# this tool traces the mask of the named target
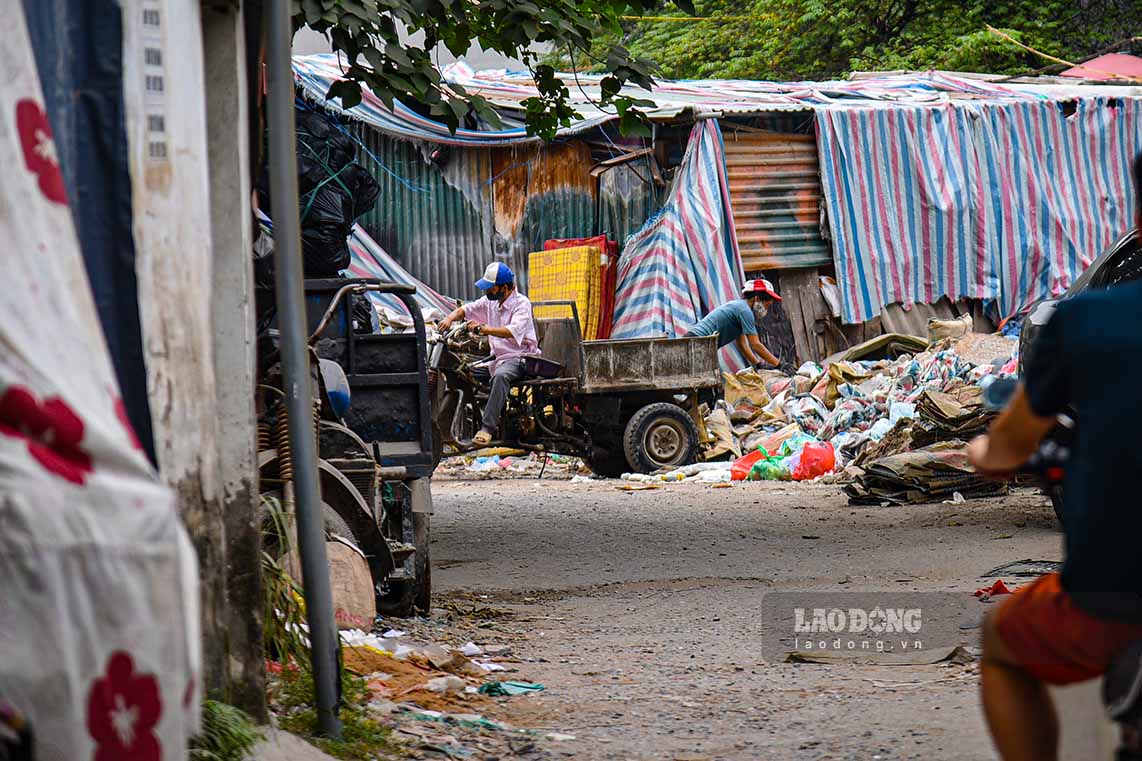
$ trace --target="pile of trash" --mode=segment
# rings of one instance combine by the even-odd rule
[[[551,453],[542,454],[504,447],[494,447],[445,458],[439,463],[433,477],[475,480],[521,477],[546,478],[558,480],[573,479],[577,474],[590,472],[578,457]]]
[[[342,714],[359,714],[388,731],[387,740],[410,757],[503,758],[539,752],[537,743],[575,739],[569,735],[514,726],[502,717],[513,710],[509,704],[545,690],[544,685],[510,677],[519,660],[510,657],[510,645],[479,645],[470,641],[459,647],[449,647],[392,628],[382,633],[353,630],[341,631],[341,662],[352,687],[344,689]],[[297,718],[312,711],[310,704],[295,699],[300,671],[297,664],[269,662],[269,704],[278,724],[293,729]]]
[[[1018,364],[1018,342],[1005,336],[969,333],[929,343],[913,336],[886,335],[823,364],[805,362],[792,377],[776,370],[749,370],[725,375],[725,395],[704,417],[710,441],[705,452],[706,460],[732,460],[717,465],[729,469],[730,480],[808,480],[832,473],[835,479],[850,482],[847,491],[854,502],[924,502],[959,492],[965,497],[994,495],[998,487],[973,474],[962,451],[968,439],[985,431],[994,414],[983,406],[983,389],[997,378],[1015,375]],[[886,347],[901,354],[893,359],[855,359],[861,352]]]
[[[351,256],[347,242],[354,222],[375,205],[380,193],[380,186],[369,172],[356,160],[356,145],[352,137],[334,121],[315,111],[303,109],[296,112],[297,167],[303,267],[306,277],[335,277],[350,266]],[[262,172],[256,185],[260,209],[273,209],[267,165]]]

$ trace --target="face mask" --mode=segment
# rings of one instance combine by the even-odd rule
[[[756,320],[762,320],[768,313],[768,305],[760,301],[754,304],[753,310]]]

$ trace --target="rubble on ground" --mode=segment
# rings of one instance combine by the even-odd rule
[[[434,473],[435,478],[451,478],[473,480],[525,477],[537,477],[542,473],[544,479],[567,480],[581,474],[590,474],[590,470],[583,464],[580,458],[552,453],[529,453],[522,450],[498,447],[479,450],[461,455],[444,458],[438,465]]]
[[[902,503],[938,500],[957,492],[964,497],[989,496],[1002,489],[972,473],[963,451],[967,440],[985,431],[994,414],[983,406],[982,390],[995,379],[1016,374],[1018,342],[1004,335],[963,333],[941,338],[938,330],[933,344],[909,354],[924,343],[920,338],[883,336],[820,364],[806,362],[791,376],[775,370],[749,370],[725,375],[725,397],[705,412],[709,438],[705,457],[724,461],[704,463],[702,471],[677,470],[648,477],[641,481],[806,480],[822,477],[848,483],[847,492],[856,503]],[[877,351],[905,352],[893,359],[853,358]]]
[[[444,631],[442,622],[423,619],[400,620],[398,628],[388,628],[380,618],[372,633],[354,629],[341,631],[341,662],[352,687],[344,690],[342,716],[366,722],[384,742],[412,759],[443,756],[482,759],[517,757],[545,758],[550,756],[543,748],[548,732],[515,726],[502,717],[519,711],[519,701],[527,701],[529,695],[544,691],[544,686],[518,677],[519,660],[511,656],[511,646],[495,642],[480,644],[472,640],[451,647],[432,640],[432,635],[450,635],[465,627],[450,626]],[[303,674],[295,664],[269,663],[269,702],[278,722],[291,730],[299,717],[313,708],[297,700],[296,691]]]

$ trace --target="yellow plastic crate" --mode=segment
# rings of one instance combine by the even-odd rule
[[[599,334],[602,292],[602,269],[604,254],[602,248],[594,246],[578,246],[529,253],[528,296],[533,303],[544,301],[563,300],[574,301],[578,312],[581,331],[586,340],[596,340]],[[535,318],[555,318],[568,316],[566,307],[534,307]]]

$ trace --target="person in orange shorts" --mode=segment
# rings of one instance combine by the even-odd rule
[[[1065,475],[1063,508],[1066,554],[1062,573],[1044,575],[1006,600],[984,620],[981,686],[984,713],[995,745],[1004,761],[1049,761],[1058,757],[1058,721],[1046,686],[1072,684],[1101,676],[1117,654],[1134,640],[1142,639],[1142,552],[1137,548],[1142,526],[1138,479],[1142,471],[1142,450],[1136,437],[1142,428],[1142,406],[1138,398],[1138,379],[1142,377],[1142,282],[1135,282],[1061,301],[1025,358],[1024,381],[988,433],[970,442],[968,456],[979,472],[997,477],[1013,472],[1029,459],[1064,409],[1073,405],[1079,413],[1076,437]],[[1139,223],[1142,229],[1142,154],[1135,162]]]

